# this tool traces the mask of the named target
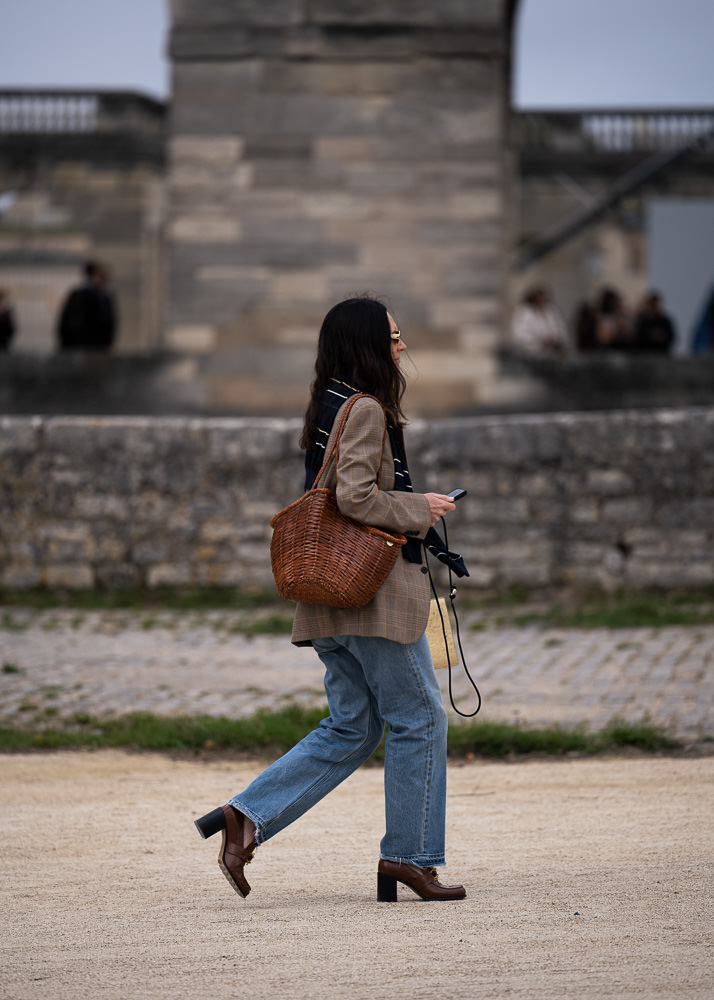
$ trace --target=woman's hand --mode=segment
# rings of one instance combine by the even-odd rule
[[[429,505],[431,517],[432,528],[440,518],[447,512],[455,509],[455,503],[449,496],[435,493],[424,493]]]

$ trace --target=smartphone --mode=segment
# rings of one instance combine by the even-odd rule
[[[451,491],[447,495],[455,502],[467,495],[467,490],[459,488]]]

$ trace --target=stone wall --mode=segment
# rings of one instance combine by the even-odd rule
[[[0,419],[0,585],[11,589],[39,585],[81,587],[228,585],[263,588],[271,584],[268,547],[270,516],[297,496],[301,482],[301,459],[297,449],[298,421],[277,419],[7,418]],[[447,490],[459,485],[470,493],[449,518],[451,546],[463,552],[470,567],[472,588],[568,584],[631,587],[714,583],[714,461],[710,447],[714,425],[714,408],[687,410],[476,418],[412,424],[408,439],[416,488]]]
[[[94,353],[71,352],[47,356],[13,353],[4,356],[0,365],[0,413],[7,415],[180,416],[297,416],[307,403],[307,384],[298,402],[279,393],[249,400],[240,394],[216,401],[211,395],[211,382],[228,360],[223,356],[155,352],[149,355],[98,355]],[[454,403],[450,416],[474,416],[492,413],[510,413],[624,409],[649,409],[714,405],[714,356],[693,357],[641,356],[616,351],[554,359],[523,356],[503,348],[495,355],[502,377],[520,388],[518,394],[496,405],[472,407],[462,414]],[[426,416],[414,400],[412,379],[406,399],[408,417]]]
[[[330,305],[366,290],[387,298],[423,376],[413,391],[422,412],[445,414],[502,397],[492,352],[501,337],[505,288],[505,248],[509,171],[504,138],[508,105],[511,1],[493,0],[476,4],[462,0],[362,0],[260,0],[206,5],[198,0],[172,0],[171,52],[173,84],[168,184],[170,300],[166,346],[172,349],[212,353],[218,360],[209,393],[218,404],[239,398],[256,410],[278,390],[285,403],[299,410],[311,374],[315,332]]]

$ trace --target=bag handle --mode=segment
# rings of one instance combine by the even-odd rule
[[[339,443],[348,417],[354,404],[358,399],[367,398],[375,400],[383,408],[381,403],[372,394],[358,393],[350,397],[342,406],[339,425],[336,433],[310,490],[317,489],[319,481],[328,466],[334,453],[336,464],[339,456]],[[381,476],[383,459],[387,433],[386,414],[380,459],[378,466],[376,479],[377,487],[381,488]]]

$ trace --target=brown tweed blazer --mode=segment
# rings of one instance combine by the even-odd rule
[[[380,489],[376,482],[385,425],[384,412],[376,400],[365,398],[357,401],[349,415],[340,441],[337,468],[333,457],[318,485],[335,490],[339,508],[343,514],[361,522],[388,530],[423,538],[431,524],[429,505],[425,495],[394,490],[394,464],[388,436],[385,443]],[[360,609],[342,609],[298,603],[292,633],[292,642],[297,645],[309,645],[312,638],[346,635],[375,636],[388,638],[401,643],[412,643],[420,638],[425,629],[429,611],[430,596],[429,579],[424,566],[408,562],[400,554],[392,571],[372,602]],[[339,410],[330,439],[331,444],[339,422]]]

